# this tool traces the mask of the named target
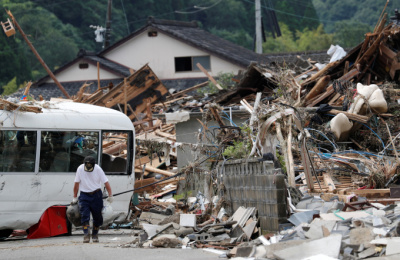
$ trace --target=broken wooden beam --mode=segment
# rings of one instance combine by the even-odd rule
[[[200,63],[197,63],[196,65],[209,79],[219,90],[223,90],[223,89],[217,82],[207,71]]]

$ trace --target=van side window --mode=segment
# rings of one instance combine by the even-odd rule
[[[9,130],[5,130],[0,132],[1,136],[0,137],[0,154],[0,167],[2,172],[34,172],[35,168],[36,153],[36,149],[37,131],[23,131]]]
[[[39,172],[76,172],[77,168],[82,164],[84,157],[90,155],[96,158],[98,157],[99,137],[99,132],[79,131],[41,131],[41,144],[40,155]]]
[[[132,138],[127,131],[123,132],[119,131],[102,131],[102,143],[101,164],[102,168],[107,175],[118,174],[130,174],[127,170],[129,166],[126,158],[130,152],[129,150],[130,148],[129,141]]]

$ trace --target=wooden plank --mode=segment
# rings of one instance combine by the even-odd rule
[[[208,81],[206,82],[204,82],[194,86],[187,89],[183,90],[171,95],[171,99],[172,97],[173,99],[178,97],[182,95],[198,89],[208,85]]]
[[[146,165],[146,170],[149,171],[156,173],[157,173],[170,177],[168,176],[172,176],[176,174],[168,171],[167,171],[159,169],[155,167],[151,166],[147,164]]]
[[[333,109],[329,111],[328,114],[332,114],[337,115],[341,113],[345,114],[349,119],[360,122],[365,124],[369,122],[370,117],[356,114],[347,112],[345,111],[341,111]]]
[[[390,189],[365,189],[361,190],[352,190],[351,192],[357,195],[362,195],[364,196],[368,194],[372,195],[375,194],[384,194],[388,196],[389,198],[390,194]]]
[[[312,99],[322,92],[328,85],[330,81],[330,76],[328,75],[321,77],[310,91],[307,95],[306,94],[305,100],[308,101]]]
[[[31,112],[38,113],[42,113],[42,108],[40,107],[32,106],[28,106],[24,104],[21,105],[13,103],[3,99],[0,99],[0,109],[3,110],[12,111],[18,109],[20,110],[18,111]]]
[[[335,185],[332,179],[330,174],[326,172],[323,172],[323,174],[324,184],[328,187],[329,191],[333,192],[333,191],[337,190],[336,189]]]
[[[322,101],[329,96],[334,93],[334,90],[333,85],[330,85],[323,94],[318,97],[317,99],[307,106],[308,107],[313,107]],[[353,69],[338,79],[339,80],[343,80],[347,81],[352,79],[359,74],[359,73],[358,69]]]
[[[207,71],[200,63],[197,63],[196,65],[209,79],[219,90],[223,90],[223,89],[216,81]]]
[[[176,142],[176,136],[174,135],[170,135],[172,134],[165,133],[159,130],[157,130],[156,129],[155,134],[159,136],[164,137],[172,141]]]
[[[209,108],[218,124],[219,124],[220,127],[224,126],[224,124],[220,116],[217,112],[215,108],[213,107],[209,107]]]
[[[135,159],[135,167],[140,166],[144,164],[146,164],[150,162],[150,158],[147,156],[142,157],[137,159]]]
[[[173,191],[177,190],[177,187],[173,187],[175,188],[171,188],[162,192],[155,194],[150,196],[150,198],[155,198],[160,197],[164,195]]]

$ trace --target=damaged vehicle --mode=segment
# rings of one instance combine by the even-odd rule
[[[115,191],[122,191],[131,190],[134,186],[134,172],[135,130],[130,119],[121,112],[107,108],[85,104],[63,101],[52,102],[26,101],[13,102],[2,100],[0,106],[1,111],[0,116],[1,125],[0,134],[0,237],[8,237],[15,230],[28,230],[43,217],[46,210],[54,206],[62,206],[66,227],[68,222],[65,216],[66,206],[72,201],[74,180],[77,167],[83,162],[84,157],[90,155],[96,158],[96,162],[103,168]],[[113,206],[113,219],[125,219],[132,193],[125,193],[116,197]],[[69,233],[62,224],[63,233]]]

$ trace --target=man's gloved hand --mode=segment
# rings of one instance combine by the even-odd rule
[[[72,199],[71,205],[77,204],[78,202],[78,198],[77,197],[73,197],[73,201]]]
[[[113,200],[113,196],[109,196],[106,200],[107,202],[111,204],[112,203],[114,199]]]

